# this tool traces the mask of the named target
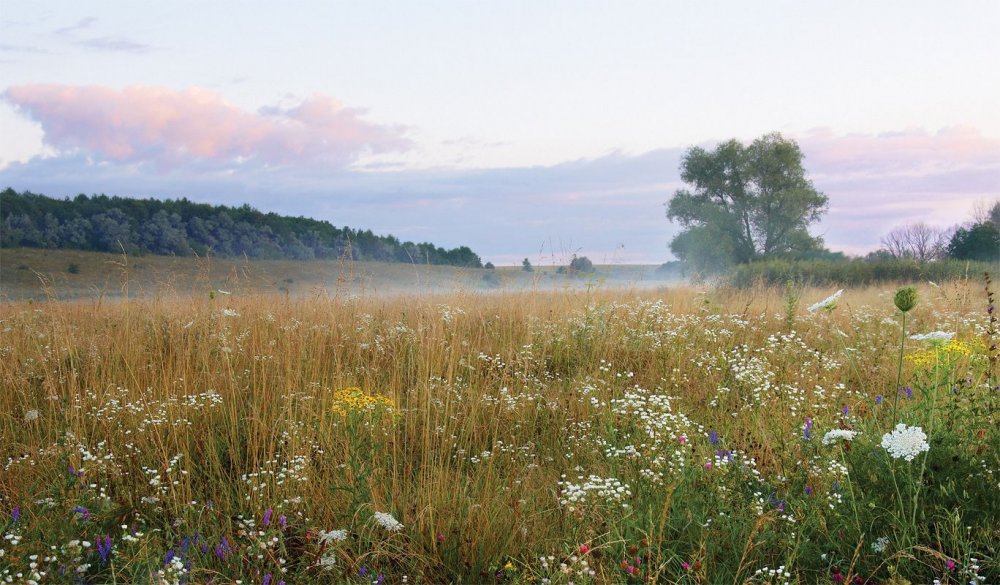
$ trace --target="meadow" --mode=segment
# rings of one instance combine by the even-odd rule
[[[665,583],[995,583],[1000,581],[1000,403],[996,315],[991,285],[981,277],[916,286],[915,297],[892,286],[847,289],[715,288],[536,290],[376,296],[343,290],[296,295],[230,290],[117,299],[0,303],[0,583],[508,583],[512,584]]]

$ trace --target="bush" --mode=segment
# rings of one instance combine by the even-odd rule
[[[76,263],[71,262],[68,266],[67,271],[68,273],[73,274],[79,274],[80,272],[80,266]]]
[[[974,277],[984,272],[997,272],[997,264],[951,260],[923,263],[909,259],[872,261],[857,259],[846,261],[799,261],[775,260],[741,265],[733,269],[729,278],[732,285],[739,287],[749,287],[759,282],[768,286],[782,286],[790,280],[805,286],[866,286],[887,282],[943,281],[970,276]]]

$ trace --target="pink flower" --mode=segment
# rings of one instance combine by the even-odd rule
[[[946,564],[947,567],[949,572],[954,572],[956,567],[956,563],[952,560],[947,560],[945,564]]]
[[[686,562],[682,562],[682,567],[684,570],[688,570],[690,569],[690,565],[689,563],[685,561]]]
[[[677,437],[678,442],[682,444],[686,443],[687,442],[687,438],[686,435],[681,435]]]
[[[586,554],[591,550],[589,546],[586,544],[581,544],[579,548],[580,555],[581,554]]]

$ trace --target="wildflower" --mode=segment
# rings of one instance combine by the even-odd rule
[[[854,431],[840,429],[836,429],[827,432],[822,439],[822,445],[830,445],[836,443],[838,440],[851,441],[858,433]]]
[[[689,570],[691,565],[688,562],[684,561],[686,562],[682,562],[682,568],[685,570]]]
[[[945,561],[946,566],[949,572],[954,572],[956,568],[956,564],[953,560],[949,559]]]
[[[98,552],[101,558],[102,563],[106,564],[112,550],[112,540],[109,535],[102,538],[98,536],[97,543]]]
[[[806,485],[804,489],[804,492],[806,496],[807,496],[811,495],[812,491],[812,490],[811,486],[807,485]]]
[[[883,395],[880,394],[876,396],[875,401],[876,405],[881,405],[883,401]]]
[[[320,567],[327,570],[332,570],[336,563],[336,557],[334,552],[330,551],[320,558],[319,563]]]
[[[233,551],[229,544],[228,540],[226,536],[222,536],[220,543],[215,546],[215,554],[219,559],[224,561]]]
[[[359,387],[349,387],[338,390],[334,393],[331,410],[334,414],[345,416],[351,412],[370,412],[383,409],[391,412],[394,406],[392,400],[385,396],[378,394],[367,394]]]
[[[803,427],[803,434],[805,439],[807,440],[811,439],[811,435],[812,421],[808,416],[805,420],[805,423]]]
[[[711,445],[715,446],[717,444],[718,440],[718,433],[714,430],[712,430],[709,437]]]
[[[897,459],[903,458],[911,462],[919,453],[929,451],[930,446],[927,442],[927,437],[920,427],[908,427],[900,422],[892,433],[887,433],[883,435],[881,446],[887,450],[892,457]]]
[[[397,532],[403,529],[405,527],[389,513],[381,512],[375,512],[374,519],[378,524],[388,531],[393,532]]]
[[[911,287],[903,287],[896,291],[894,298],[894,304],[901,312],[905,313],[911,310],[915,305],[917,301],[917,293],[915,288]]]
[[[287,527],[287,517],[283,514],[278,516],[278,522],[279,524],[282,529],[286,529]]]
[[[807,309],[809,313],[815,312],[820,309],[824,309],[831,312],[835,307],[837,301],[843,293],[843,289],[840,289],[829,297],[812,305]]]
[[[445,537],[444,535],[439,533],[436,538],[436,539],[438,543],[442,543],[445,541]]]
[[[262,585],[270,585],[272,579],[272,575],[270,573],[268,574],[267,574],[263,580]]]
[[[932,341],[930,342],[949,341],[956,334],[952,332],[935,331],[924,334],[916,334],[908,336],[910,339],[920,341]]]
[[[342,529],[335,529],[337,530],[325,531],[320,531],[318,540],[318,544],[322,545],[328,542],[338,542],[346,540],[348,535],[346,530]]]
[[[270,526],[271,522],[271,517],[273,513],[273,508],[269,508],[265,511],[262,524],[266,527]]]
[[[33,421],[39,418],[39,411],[35,409],[31,409],[24,413],[24,421],[29,422]]]
[[[79,506],[72,509],[74,513],[80,514],[82,520],[84,521],[88,520],[91,516],[91,514],[87,508]]]
[[[236,310],[227,308],[222,310],[222,315],[226,317],[237,317],[240,315]]]
[[[19,521],[21,512],[19,505],[15,505],[13,508],[11,513],[12,521],[16,525]]]

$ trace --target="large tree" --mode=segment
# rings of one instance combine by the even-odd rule
[[[747,146],[734,139],[719,145],[712,151],[699,147],[689,149],[682,160],[681,177],[692,188],[678,190],[668,204],[667,216],[685,228],[671,243],[671,249],[677,257],[700,268],[718,268],[726,264],[805,254],[822,248],[821,240],[810,235],[806,229],[826,210],[827,197],[816,190],[808,179],[802,165],[803,155],[797,144],[776,132],[760,137]]]

